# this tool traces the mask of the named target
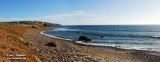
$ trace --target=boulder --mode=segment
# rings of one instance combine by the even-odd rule
[[[106,37],[102,35],[102,36],[99,37],[104,38]]]
[[[50,42],[45,45],[51,47],[56,47],[58,45],[54,44],[56,43]]]
[[[86,41],[84,42],[93,41],[91,39],[85,36],[80,36],[79,39],[79,41]]]

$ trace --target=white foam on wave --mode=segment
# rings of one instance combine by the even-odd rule
[[[155,48],[152,49],[144,47],[137,47],[133,46],[135,47],[131,47],[127,46],[129,47],[121,45],[110,44],[96,43],[87,43],[80,41],[76,41],[76,43],[87,45],[99,46],[106,47],[104,46],[108,47],[106,46],[119,48],[121,49],[125,49],[134,50],[138,50],[151,51],[156,51],[160,52],[160,50],[158,49],[153,49]]]
[[[76,43],[87,45],[100,46],[110,46],[115,47],[115,45],[113,44],[102,44],[90,43],[86,43],[82,41],[76,41]]]
[[[53,30],[58,31],[67,31],[69,29],[63,28],[56,28]]]
[[[156,35],[157,36],[151,36],[155,38],[160,38],[160,36]]]
[[[59,39],[63,40],[67,40],[74,41],[71,39],[63,38],[52,35],[47,34],[43,33],[47,31],[41,31],[40,34],[50,37]]]
[[[80,31],[78,29],[74,29],[62,28],[55,28],[54,31]]]

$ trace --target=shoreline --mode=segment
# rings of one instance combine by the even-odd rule
[[[70,39],[58,37],[51,35],[50,35],[43,33],[50,30],[45,30],[47,31],[41,31],[40,34],[50,37],[62,40],[73,42],[78,45],[85,46],[93,46],[93,47],[105,50],[118,51],[123,51],[136,52],[134,51],[138,52],[136,51],[141,52],[145,52],[147,54],[158,56],[160,56],[160,52],[156,51],[144,50],[139,49],[141,50],[138,49],[129,49],[121,48],[110,46],[102,46],[94,45],[90,45],[79,43],[78,42],[80,41],[77,41]],[[81,42],[82,42],[82,41],[81,40]]]
[[[160,56],[157,56],[146,53],[143,53],[146,51],[139,51],[135,50],[131,52],[126,50],[116,48],[112,47],[109,48],[112,50],[104,50],[102,47],[98,48],[99,47],[95,48],[94,46],[83,45],[78,44],[73,41],[68,40],[64,40],[51,37],[46,36],[41,34],[41,31],[45,31],[43,30],[35,30],[37,31],[32,31],[26,32],[26,33],[24,36],[26,37],[24,38],[32,42],[33,44],[33,45],[29,47],[34,51],[43,62],[48,61],[54,61],[52,62],[61,61],[74,61],[91,62],[89,61],[96,62],[107,62],[105,61],[112,62],[149,62],[153,61],[156,62],[160,61]],[[49,43],[51,42],[55,43],[56,47],[54,47],[46,46],[47,43]],[[47,30],[49,30],[48,28]]]

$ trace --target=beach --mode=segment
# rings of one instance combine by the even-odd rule
[[[160,56],[156,55],[155,52],[152,52],[152,54],[147,51],[146,51],[140,50],[142,51],[136,50],[128,50],[120,49],[116,48],[108,47],[108,50],[105,46],[105,49],[101,47],[88,46],[75,43],[74,41],[58,39],[56,38],[46,36],[40,33],[41,32],[45,30],[31,30],[26,32],[25,33],[23,36],[24,38],[32,43],[32,44],[33,45],[28,47],[37,54],[38,58],[44,62],[160,62]],[[55,45],[48,45],[49,43]]]

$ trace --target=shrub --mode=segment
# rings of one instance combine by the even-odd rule
[[[16,37],[15,35],[16,40],[17,40],[23,44],[27,46],[31,45],[31,43],[30,42],[23,39],[24,38]]]

